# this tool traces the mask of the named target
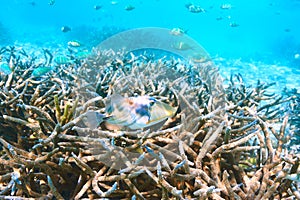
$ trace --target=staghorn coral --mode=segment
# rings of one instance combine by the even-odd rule
[[[288,146],[297,152],[299,152],[299,148],[300,130],[300,94],[297,90],[296,88],[289,90],[286,87],[283,92],[283,95],[289,97],[293,99],[288,103],[287,107],[288,106],[290,110],[289,114],[290,116],[291,133],[290,132],[291,138],[290,142],[289,140]]]
[[[0,142],[2,149],[0,160],[0,198],[6,198],[81,199],[113,198],[122,199],[256,199],[299,197],[298,186],[296,182],[285,178],[289,175],[297,173],[299,158],[297,154],[293,154],[284,146],[288,140],[287,127],[291,128],[289,122],[288,108],[280,106],[295,99],[291,96],[283,97],[267,93],[270,84],[258,82],[255,87],[249,87],[244,83],[241,75],[232,76],[227,87],[223,88],[224,83],[212,61],[188,66],[177,60],[152,60],[147,57],[119,52],[95,50],[93,55],[81,63],[72,63],[61,65],[43,77],[31,77],[33,61],[28,55],[26,63],[19,60],[20,52],[12,49],[7,60],[11,60],[14,66],[11,75],[1,75],[0,84]],[[133,131],[125,130],[112,132],[101,127],[91,129],[82,125],[87,113],[94,110],[104,113],[107,97],[115,92],[124,96],[151,95],[179,109],[176,115],[164,123],[150,129]]]

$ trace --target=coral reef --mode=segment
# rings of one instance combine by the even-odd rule
[[[246,86],[240,74],[234,75],[225,84],[211,61],[195,64],[186,64],[178,60],[152,59],[146,56],[136,56],[131,53],[94,50],[93,54],[84,61],[56,65],[54,69],[39,77],[31,75],[38,66],[31,56],[12,47],[3,54],[10,63],[13,73],[0,75],[0,143],[2,147],[0,155],[0,198],[15,199],[37,198],[46,199],[95,199],[100,198],[121,199],[261,199],[300,198],[297,179],[293,178],[298,171],[299,155],[286,146],[289,139],[288,132],[297,128],[297,119],[292,119],[293,124],[289,124],[291,107],[283,105],[299,100],[293,95],[282,96],[268,93],[268,88],[273,85],[258,81],[255,87]],[[94,130],[83,125],[88,112],[96,111],[104,114],[107,97],[115,93],[125,96],[150,95],[177,108],[177,114],[162,124],[143,130],[130,130],[110,131],[100,126]]]
[[[290,108],[290,112],[289,113],[290,117],[291,133],[290,132],[291,137],[288,145],[289,147],[297,152],[299,152],[300,150],[300,144],[299,146],[300,138],[300,94],[297,90],[296,88],[290,89],[284,88],[283,95],[288,97],[292,97],[292,99],[287,106]]]

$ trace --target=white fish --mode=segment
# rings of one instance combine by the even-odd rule
[[[159,101],[152,97],[148,96],[144,96],[130,97],[126,98],[116,94],[112,95],[106,106],[106,115],[96,114],[91,112],[86,114],[87,115],[87,119],[85,124],[91,128],[96,128],[97,124],[104,123],[105,127],[110,130],[119,130],[123,128],[128,128],[134,130],[146,128],[154,125],[158,123],[162,122],[175,114],[177,109],[163,102]]]
[[[119,95],[113,95],[111,99],[110,103],[107,107],[107,112],[112,116],[106,121],[106,125],[115,125],[119,127],[127,127],[133,130],[145,128],[161,122],[174,115],[176,111],[176,109],[169,105],[165,103],[159,101],[152,97],[148,96],[141,96],[125,98]]]
[[[173,28],[170,32],[171,35],[179,36],[184,34],[188,31],[180,28]]]

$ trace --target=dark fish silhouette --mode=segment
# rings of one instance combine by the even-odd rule
[[[132,5],[127,5],[125,8],[126,11],[130,11],[136,8]]]
[[[195,13],[206,12],[205,9],[204,9],[197,5],[195,5],[191,3],[187,4],[185,6],[190,12]]]
[[[28,3],[32,6],[36,6],[36,2],[33,1]]]
[[[236,27],[241,26],[239,24],[235,22],[231,22],[229,25],[232,27]]]
[[[95,5],[94,8],[96,10],[98,10],[102,8],[102,6],[100,5]]]
[[[50,0],[48,4],[52,6],[53,5],[55,4],[55,0]]]
[[[65,33],[71,31],[71,28],[67,26],[63,26],[61,29],[61,31]]]

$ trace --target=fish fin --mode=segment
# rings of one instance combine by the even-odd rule
[[[125,99],[125,97],[124,97],[119,94],[113,94],[110,96],[110,100],[113,102],[119,103],[119,101],[121,101]]]
[[[165,120],[166,119],[174,116],[178,109],[171,106],[170,105],[160,101],[157,101],[155,105],[152,108],[150,112],[150,117],[151,115],[149,122],[148,120],[147,126],[150,126],[156,123],[158,123]]]
[[[87,111],[84,115],[83,119],[81,120],[82,122],[81,124],[86,127],[90,128],[91,129],[96,129],[102,122],[108,118],[108,117],[96,111],[88,110],[90,111]]]
[[[106,112],[110,114],[111,113],[112,113],[115,106],[116,105],[117,105],[123,102],[125,98],[118,94],[115,94],[111,95],[108,99],[106,103]]]

